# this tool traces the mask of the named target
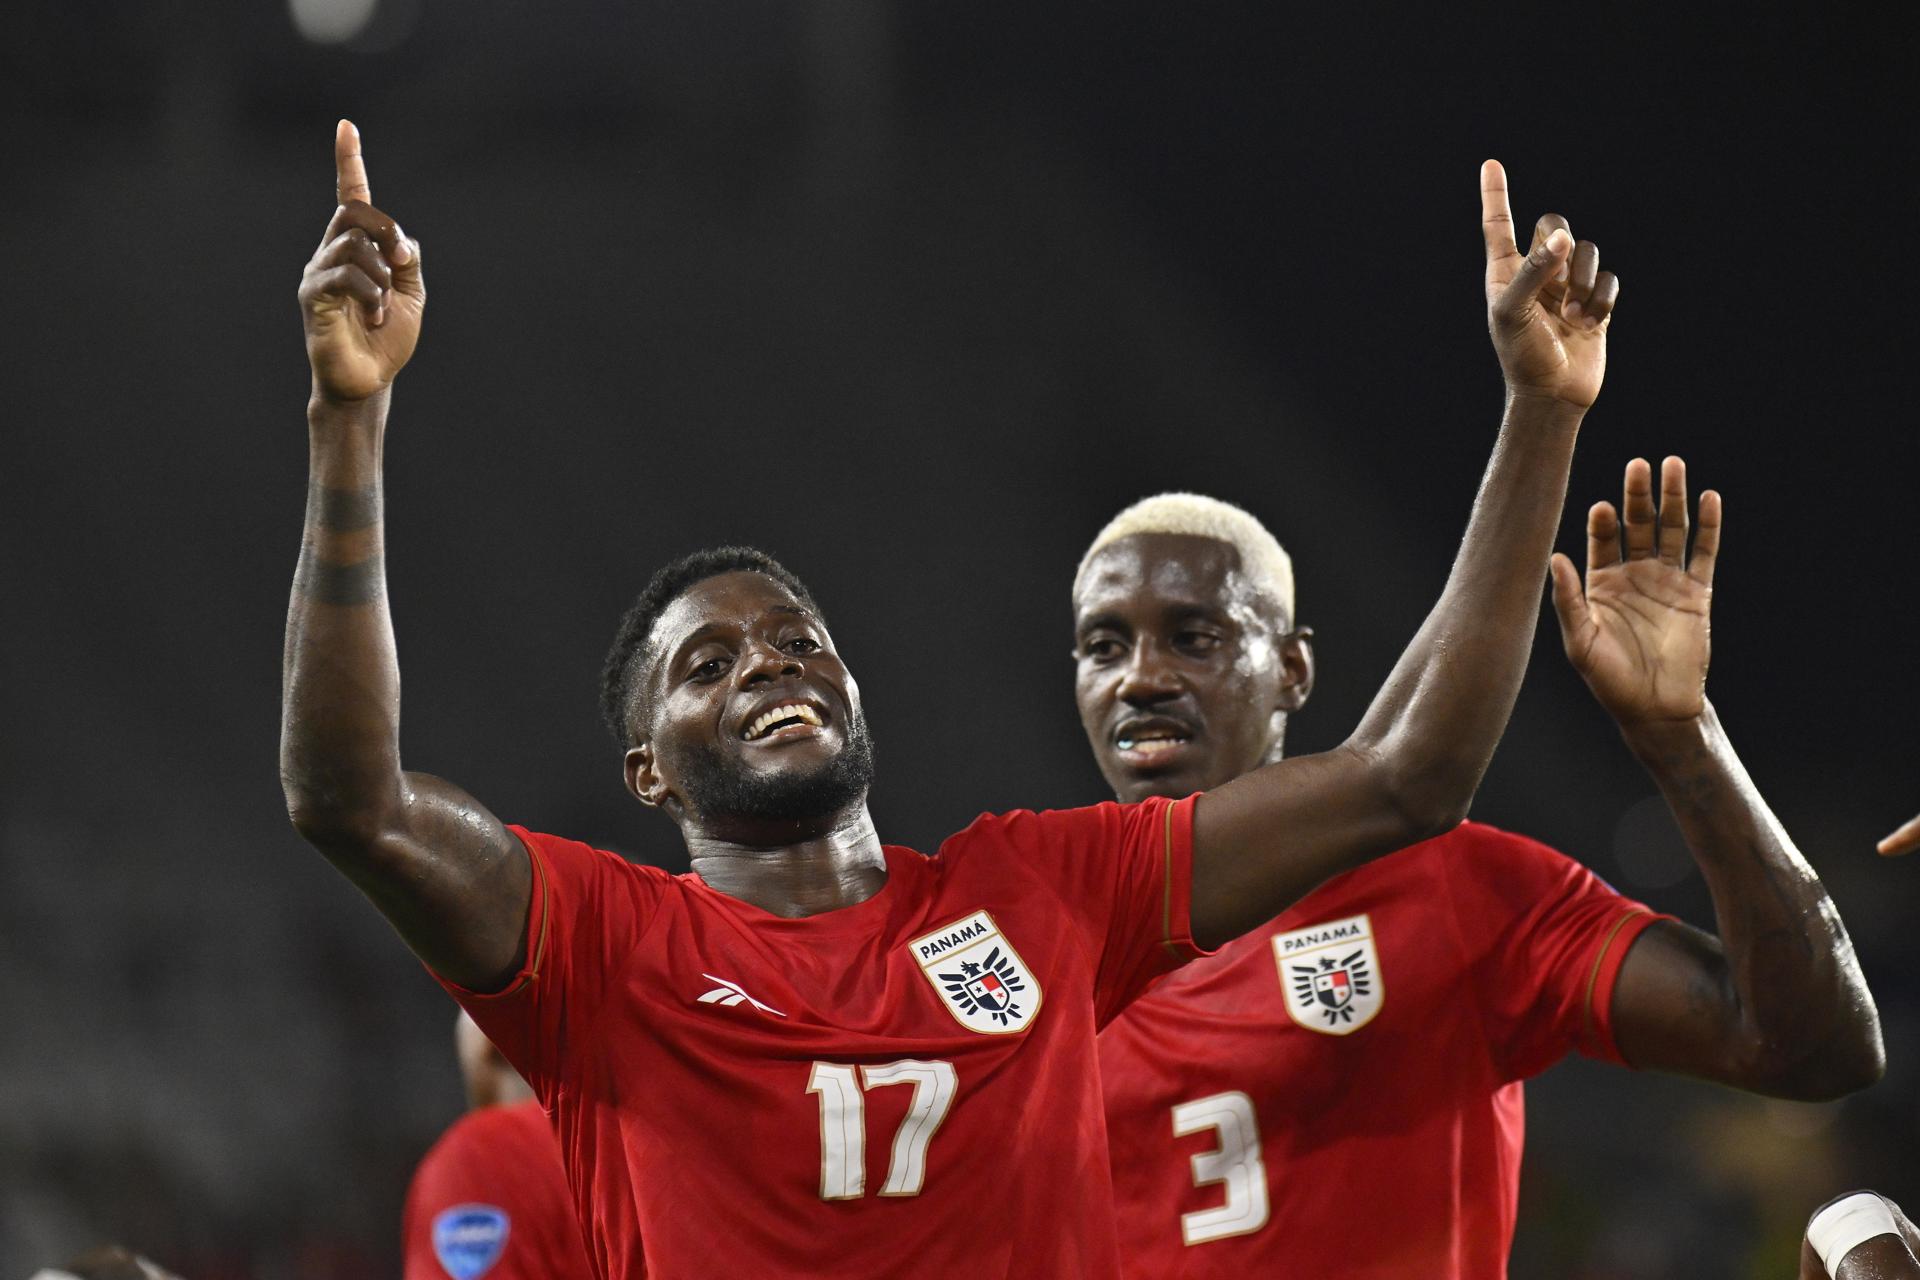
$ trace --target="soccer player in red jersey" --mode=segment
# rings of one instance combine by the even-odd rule
[[[1568,654],[1664,793],[1712,892],[1721,935],[1714,938],[1620,896],[1580,865],[1539,843],[1473,822],[1332,879],[1268,923],[1165,979],[1099,1036],[1124,1273],[1139,1277],[1324,1276],[1483,1280],[1506,1275],[1524,1130],[1522,1082],[1572,1051],[1789,1098],[1830,1098],[1874,1082],[1883,1067],[1877,1016],[1835,907],[1745,774],[1705,695],[1710,582],[1722,524],[1719,496],[1704,494],[1692,560],[1688,561],[1685,470],[1668,458],[1657,515],[1650,467],[1638,459],[1626,468],[1624,518],[1605,502],[1590,511],[1586,589],[1564,555],[1552,560],[1554,597]],[[1102,771],[1123,802],[1209,790],[1280,757],[1287,717],[1305,703],[1314,679],[1308,632],[1295,626],[1291,561],[1246,511],[1192,495],[1164,495],[1123,511],[1094,542],[1075,583],[1078,708]]]
[[[409,1187],[403,1219],[404,1280],[545,1280],[592,1275],[554,1132],[530,1087],[463,1011],[456,1026],[456,1045],[471,1109],[450,1127],[423,1159]]]
[[[930,857],[881,842],[865,806],[873,766],[857,687],[805,586],[764,554],[735,548],[689,556],[659,573],[624,619],[608,664],[605,705],[622,742],[628,791],[676,823],[694,870],[676,877],[564,839],[508,827],[465,791],[400,764],[398,668],[383,578],[382,455],[391,384],[416,345],[425,298],[419,247],[371,204],[357,134],[343,121],[335,137],[339,205],[299,289],[312,377],[308,511],[286,634],[281,775],[293,822],[379,909],[528,1080],[553,1118],[593,1270],[599,1277],[845,1275],[1115,1276],[1118,1265],[1094,1034],[1156,976],[1266,920],[1330,875],[1457,825],[1511,710],[1537,614],[1538,569],[1551,546],[1578,427],[1599,389],[1616,284],[1591,245],[1560,232],[1525,256],[1513,246],[1499,166],[1482,170],[1490,322],[1510,390],[1493,456],[1446,589],[1351,738],[1337,750],[1252,772],[1199,798],[983,817]],[[1570,283],[1549,301],[1539,295],[1565,262]],[[760,460],[741,456],[727,468],[730,489]]]

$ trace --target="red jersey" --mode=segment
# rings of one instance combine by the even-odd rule
[[[404,1278],[410,1280],[554,1280],[591,1274],[553,1129],[537,1101],[476,1109],[459,1118],[427,1153],[409,1186],[403,1221]]]
[[[1472,823],[1333,879],[1275,920],[1174,975],[1137,1001],[1099,1037],[1124,1272],[1131,1277],[1339,1276],[1344,1280],[1493,1280],[1504,1277],[1514,1224],[1524,1124],[1521,1082],[1574,1050],[1617,1063],[1609,1010],[1616,975],[1632,941],[1657,917],[1564,856],[1522,837]]]
[[[607,1278],[749,1276],[1116,1276],[1118,1267],[1095,1032],[1156,977],[1197,953],[1189,936],[1192,800],[1139,805],[982,817],[930,857],[889,845],[885,886],[862,904],[800,919],[780,918],[707,886],[573,842],[518,830],[535,867],[525,971],[498,996],[451,990],[553,1114],[595,1274]]]

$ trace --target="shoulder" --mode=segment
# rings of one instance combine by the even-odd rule
[[[1395,858],[1405,856],[1442,865],[1450,882],[1502,879],[1519,874],[1533,879],[1586,874],[1583,864],[1542,842],[1489,824],[1467,821],[1444,834],[1411,847]]]
[[[491,1195],[509,1197],[523,1184],[527,1169],[525,1154],[551,1148],[558,1158],[558,1143],[538,1102],[528,1102],[484,1107],[465,1113],[450,1126],[424,1157],[413,1179],[413,1195],[432,1197],[451,1183],[459,1183],[458,1196]]]
[[[1156,798],[1133,804],[1108,801],[1075,808],[1043,810],[1018,809],[999,813],[983,813],[965,828],[944,841],[939,851],[942,856],[982,847],[1037,846],[1116,836],[1136,826],[1161,820],[1183,802]]]
[[[428,1151],[420,1166],[423,1175],[436,1168],[462,1164],[475,1156],[497,1148],[503,1140],[518,1137],[526,1125],[519,1115],[524,1103],[508,1106],[487,1106],[466,1112],[455,1120]],[[538,1106],[534,1103],[534,1112],[539,1115]]]
[[[564,885],[597,885],[608,891],[620,887],[648,902],[684,888],[690,878],[583,842],[514,826],[508,827],[530,851],[536,870],[543,878]]]

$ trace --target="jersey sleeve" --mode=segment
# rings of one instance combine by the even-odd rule
[[[529,1151],[509,1130],[504,1118],[473,1112],[458,1121],[424,1158],[408,1188],[403,1215],[403,1280],[463,1280],[484,1275],[489,1280],[554,1280],[556,1266],[573,1273],[586,1265],[556,1145],[549,1136],[546,1149]]]
[[[1193,796],[1176,802],[1157,798],[1129,806],[1110,802],[1086,808],[1004,815],[1004,833],[1029,871],[1041,878],[1062,904],[1068,921],[1094,961],[1097,1024],[1103,1027],[1156,978],[1205,952],[1192,941],[1190,920]]]
[[[510,827],[528,851],[533,867],[533,885],[526,929],[524,966],[499,993],[477,993],[434,974],[550,1107],[555,1086],[567,1073],[567,1054],[592,1041],[586,1035],[612,983],[620,978],[672,880],[668,873],[577,842]]]
[[[1538,842],[1479,824],[1468,824],[1455,834],[1466,846],[1454,852],[1443,876],[1485,1022],[1493,1065],[1505,1081],[1535,1076],[1573,1050],[1612,1063],[1623,1063],[1613,1035],[1611,1004],[1619,969],[1632,943],[1647,926],[1666,917],[1615,891],[1586,867]]]

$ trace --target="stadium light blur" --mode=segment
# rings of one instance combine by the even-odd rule
[[[372,20],[379,0],[289,0],[290,15],[296,28],[304,39],[317,44],[341,44],[352,40],[366,30]]]

